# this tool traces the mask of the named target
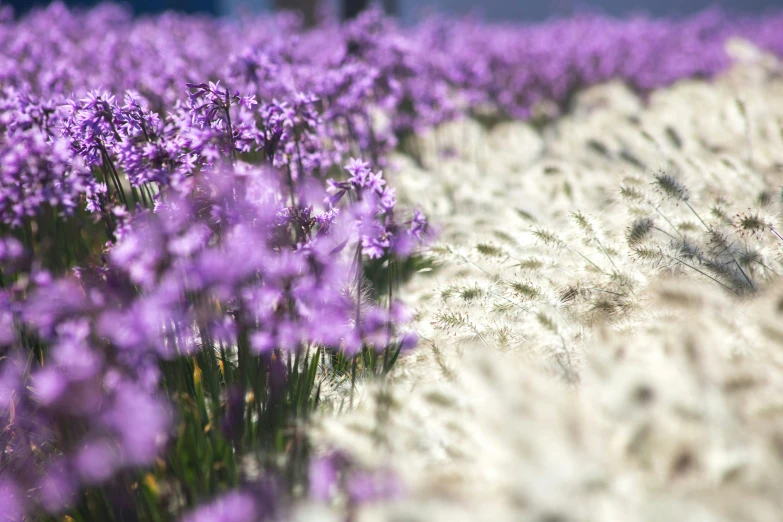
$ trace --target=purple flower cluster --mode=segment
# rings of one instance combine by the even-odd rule
[[[201,173],[188,194],[159,198],[154,211],[139,211],[126,225],[103,266],[78,270],[78,277],[53,278],[48,272],[34,270],[8,287],[0,320],[0,343],[6,355],[0,367],[0,408],[6,428],[0,437],[4,450],[0,459],[5,485],[32,493],[19,498],[20,505],[55,513],[72,504],[80,487],[102,484],[124,468],[151,465],[172,436],[172,405],[159,390],[162,377],[159,364],[205,351],[223,354],[222,364],[242,366],[242,345],[271,368],[280,360],[316,347],[351,356],[366,347],[382,352],[392,346],[403,351],[415,344],[415,336],[397,331],[409,318],[399,303],[393,303],[388,309],[349,293],[357,267],[349,246],[364,244],[364,221],[378,218],[355,205],[342,205],[342,213],[328,194],[311,189],[307,196],[320,203],[303,208],[285,205],[285,185],[272,168],[224,167]],[[2,243],[2,256],[9,266],[24,256],[23,246],[12,238]],[[285,374],[279,382],[270,381],[270,393],[285,385]],[[234,438],[232,422],[224,427],[227,438]],[[383,218],[392,224],[392,207],[387,208]],[[366,167],[357,160],[350,165]]]
[[[71,149],[69,141],[61,137],[55,127],[62,112],[54,101],[37,99],[8,86],[0,94],[0,133],[2,140],[0,147],[0,223],[20,227],[24,219],[35,216],[42,207],[50,207],[65,215],[72,214],[77,207],[82,194],[93,194],[96,190],[96,184],[91,173],[84,163]]]
[[[277,501],[280,494],[278,486],[271,481],[263,481],[251,486],[247,485],[238,489],[230,491],[219,496],[215,499],[196,508],[191,510],[182,518],[182,522],[259,522],[267,520],[281,520],[281,510]]]
[[[183,522],[258,522],[266,518],[272,518],[268,512],[263,514],[256,496],[251,493],[239,491],[231,491],[219,497],[207,505],[199,507],[184,517]]]
[[[122,504],[145,498],[144,509],[163,520],[187,511],[186,520],[258,520],[274,512],[272,487],[246,478],[237,463],[243,456],[280,453],[290,465],[287,476],[303,475],[301,437],[295,426],[318,404],[320,380],[383,374],[417,339],[405,327],[411,316],[393,296],[396,268],[410,261],[429,232],[425,216],[398,210],[394,189],[383,175],[389,152],[403,139],[462,114],[493,112],[500,117],[529,117],[542,102],[565,108],[574,91],[584,86],[619,77],[642,92],[683,78],[714,75],[729,64],[722,47],[729,36],[743,36],[767,50],[783,55],[783,17],[732,19],[714,11],[681,21],[584,17],[529,27],[434,19],[407,30],[372,10],[344,27],[328,23],[307,32],[285,17],[233,22],[171,14],[139,20],[110,4],[76,13],[57,3],[19,19],[0,16],[0,239],[0,509],[12,520],[41,513],[57,515],[79,506],[81,519],[112,520],[113,494],[124,490]],[[351,505],[396,494],[399,488],[385,475],[355,469],[341,457],[328,457],[309,466],[311,495],[328,501],[338,489]],[[136,476],[139,468],[162,478],[175,499],[168,503]],[[210,503],[202,500],[239,484]]]
[[[345,27],[327,24],[311,31],[300,31],[284,17],[238,23],[169,14],[137,21],[118,6],[104,6],[82,13],[70,12],[57,3],[18,20],[0,23],[0,45],[7,50],[0,64],[0,86],[4,86],[2,132],[3,184],[2,220],[15,226],[46,204],[68,214],[83,194],[97,207],[118,188],[112,172],[97,185],[83,175],[89,167],[123,171],[145,197],[144,183],[181,184],[201,166],[212,163],[227,151],[233,158],[259,151],[294,180],[314,174],[320,177],[348,156],[361,156],[383,166],[385,153],[403,137],[465,113],[493,111],[499,116],[529,117],[544,101],[564,107],[578,88],[619,77],[643,92],[687,77],[710,77],[730,65],[723,45],[730,36],[744,37],[770,52],[783,53],[783,15],[734,19],[714,10],[679,21],[636,18],[621,20],[598,16],[586,16],[531,26],[481,24],[470,20],[432,19],[406,30],[372,10]],[[228,84],[203,82],[202,78],[223,78]],[[188,99],[182,99],[185,86],[190,86]]]
[[[0,373],[0,418],[3,422],[0,444],[3,450],[0,462],[4,482],[27,492],[18,498],[19,506],[28,509],[35,505],[48,512],[55,513],[72,504],[80,486],[99,484],[124,468],[151,465],[168,438],[172,422],[172,410],[158,389],[159,371],[156,361],[145,352],[129,353],[109,343],[99,332],[100,318],[116,297],[109,286],[98,284],[81,284],[71,279],[56,280],[44,271],[20,278],[6,289],[0,308],[0,348],[4,353]],[[27,294],[27,299],[21,302],[10,297],[16,294]]]
[[[144,289],[143,295],[127,304],[125,309],[107,312],[105,335],[117,346],[135,350],[157,345],[160,357],[175,357],[174,346],[189,354],[200,347],[198,341],[192,346],[187,339],[199,337],[199,324],[227,343],[235,343],[237,334],[248,335],[253,353],[269,356],[273,351],[296,352],[309,345],[327,346],[350,354],[355,353],[379,327],[360,315],[360,324],[356,325],[356,307],[361,307],[366,318],[384,314],[386,310],[370,303],[362,303],[345,293],[356,269],[352,257],[346,254],[346,245],[359,243],[358,228],[349,219],[341,220],[336,207],[286,207],[282,202],[284,190],[276,176],[260,168],[234,172],[227,168],[208,175],[187,198],[170,198],[152,213],[138,216],[110,255],[111,265],[125,274],[130,281]],[[163,321],[171,321],[170,312],[179,309],[174,320],[180,325],[177,343],[166,342]],[[404,314],[395,312],[396,324],[403,324]],[[356,211],[349,206],[342,214],[348,217]],[[392,339],[377,348],[384,349]]]
[[[352,519],[356,516],[354,512],[358,506],[371,502],[392,500],[401,496],[403,492],[403,487],[395,474],[383,468],[370,470],[362,469],[346,454],[339,452],[333,452],[313,459],[309,464],[308,473],[310,496],[314,501],[330,504],[336,501],[344,504],[347,512],[347,518]]]
[[[394,188],[387,186],[381,172],[372,172],[369,162],[352,158],[345,170],[351,175],[346,181],[328,180],[328,190],[331,194],[329,201],[332,205],[336,204],[347,195],[356,199],[357,203],[355,207],[358,211],[356,217],[361,235],[361,251],[373,260],[392,253],[405,257],[410,254],[416,242],[423,239],[421,235],[426,229],[426,220],[420,213],[416,212],[413,219],[401,225],[394,222],[394,209],[396,202]]]

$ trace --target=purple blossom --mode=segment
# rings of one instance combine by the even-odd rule
[[[183,522],[258,522],[260,515],[256,501],[251,494],[237,491],[233,491],[225,494],[207,505],[198,508],[183,518]]]
[[[330,502],[337,492],[339,487],[340,469],[344,460],[339,454],[324,456],[311,460],[308,471],[309,489],[309,493],[312,498],[321,502]]]
[[[361,468],[346,455],[339,452],[334,452],[314,458],[311,462],[308,470],[309,490],[310,497],[319,502],[331,503],[338,495],[345,495],[351,508],[359,505],[376,501],[393,499],[401,495],[402,487],[397,477],[391,471],[380,469],[371,471]]]
[[[0,146],[0,222],[19,228],[25,220],[36,216],[46,208],[52,208],[65,215],[71,215],[77,209],[81,195],[92,191],[95,184],[94,180],[79,158],[73,156],[66,141],[50,135],[38,128],[32,127],[26,130],[9,132]]]
[[[3,515],[7,521],[21,520],[25,511],[25,505],[23,493],[13,482],[4,479],[0,479],[0,505],[3,509]]]

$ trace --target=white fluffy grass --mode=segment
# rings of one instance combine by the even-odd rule
[[[783,245],[768,229],[740,235],[731,227],[737,213],[760,212],[769,225],[778,226],[783,175],[783,83],[780,65],[738,41],[730,49],[743,63],[713,83],[687,81],[653,94],[646,104],[620,85],[606,85],[581,94],[572,112],[540,133],[525,123],[502,124],[488,131],[469,120],[442,128],[421,140],[421,166],[401,155],[395,181],[402,199],[418,203],[442,229],[429,254],[439,268],[414,278],[405,289],[424,340],[417,352],[404,359],[389,381],[361,386],[355,409],[322,417],[313,439],[320,445],[342,448],[367,464],[391,464],[407,486],[405,500],[364,508],[360,520],[461,521],[489,520],[584,521],[779,521],[783,508],[783,285],[778,283]],[[661,171],[688,188],[688,204],[662,196],[652,183]],[[625,239],[635,219],[653,218],[657,228],[636,243]],[[717,247],[699,219],[728,238]],[[446,149],[458,151],[458,157],[443,157]]]

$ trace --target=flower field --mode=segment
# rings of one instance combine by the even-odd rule
[[[585,16],[530,26],[435,18],[404,28],[373,10],[344,25],[328,19],[306,31],[288,14],[235,21],[171,14],[137,18],[114,4],[74,12],[57,3],[21,17],[0,13],[0,442],[0,521],[229,522],[288,521],[778,521],[783,513],[783,327],[783,192],[783,14],[737,18],[714,10],[679,20]]]

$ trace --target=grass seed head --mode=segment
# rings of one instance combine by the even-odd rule
[[[629,246],[636,246],[642,243],[649,236],[655,225],[655,222],[651,217],[637,218],[627,230],[626,238]]]
[[[654,175],[654,180],[653,185],[668,198],[680,201],[689,201],[689,196],[688,189],[675,176],[661,172]]]

